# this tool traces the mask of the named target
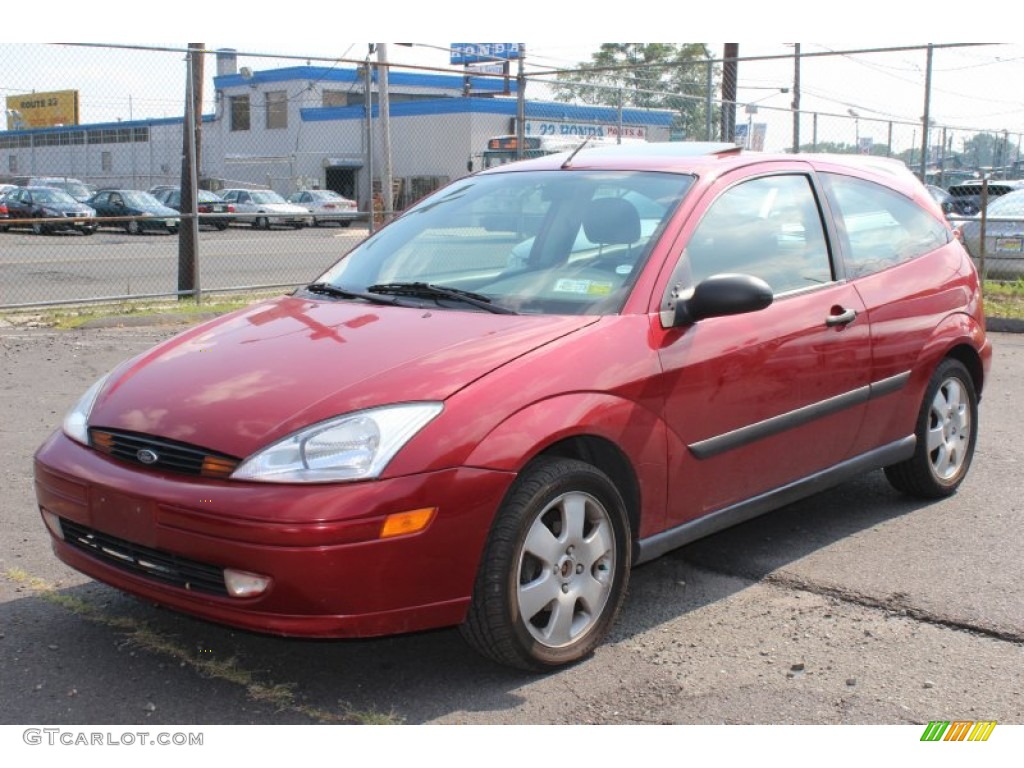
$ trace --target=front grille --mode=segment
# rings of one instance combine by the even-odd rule
[[[107,535],[61,517],[60,524],[67,544],[121,570],[185,589],[221,596],[228,596],[221,568],[139,545],[119,538]]]
[[[241,464],[239,459],[224,454],[216,453],[184,443],[136,433],[98,429],[90,429],[90,445],[96,449],[126,462],[159,470],[216,478],[226,478]]]

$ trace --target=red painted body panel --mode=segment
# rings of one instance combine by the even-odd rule
[[[767,309],[666,328],[659,313],[686,243],[713,199],[734,182],[774,171],[812,175],[815,168],[850,173],[844,162],[744,155],[674,158],[655,147],[636,153],[579,153],[572,168],[675,171],[695,176],[694,184],[653,245],[620,314],[604,316],[511,315],[370,305],[365,302],[280,298],[197,327],[120,366],[98,397],[88,424],[171,439],[242,458],[307,425],[361,409],[401,402],[442,401],[444,410],[406,443],[375,481],[274,484],[175,475],[124,463],[55,433],[35,455],[36,492],[41,509],[120,539],[222,568],[257,572],[273,580],[259,598],[239,599],[202,594],[128,573],[55,539],[56,555],[83,572],[134,594],[211,620],[271,633],[317,636],[366,636],[456,624],[465,618],[484,546],[496,513],[518,473],[541,453],[602,457],[616,468],[616,481],[629,488],[634,540],[645,539],[911,435],[924,389],[938,361],[956,351],[977,363],[979,390],[990,363],[976,272],[958,242],[870,276],[783,294]],[[418,534],[378,541],[385,515],[436,506],[432,523]],[[941,213],[922,187],[882,163],[859,172]],[[753,428],[757,436],[704,456],[702,447]],[[540,158],[494,172],[558,168],[563,159]],[[872,386],[907,374],[906,382],[879,397],[868,397]],[[846,309],[858,314],[848,325],[825,323]],[[843,407],[821,410],[822,404],[839,399]],[[757,431],[782,419],[782,428]]]
[[[587,317],[473,315],[473,322],[467,322],[464,313],[305,300],[285,296],[213,321],[166,342],[126,364],[96,402],[91,425],[161,436],[241,457],[305,425],[351,411],[394,402],[443,399],[479,377],[538,346],[595,321]]]
[[[468,600],[482,545],[494,510],[514,476],[509,472],[463,468],[343,486],[269,486],[140,473],[55,433],[37,452],[36,489],[40,506],[67,519],[158,550],[179,553],[203,563],[255,572],[274,579],[264,596],[243,600],[213,596],[155,583],[104,564],[55,539],[55,551],[62,560],[88,574],[130,592],[209,619],[276,633],[318,636],[357,636],[411,630],[459,622]],[[376,538],[385,515],[439,503],[435,520],[420,534],[380,541]]]

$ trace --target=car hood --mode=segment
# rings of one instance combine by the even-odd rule
[[[279,213],[298,214],[306,215],[310,212],[304,207],[296,204],[288,203],[258,203],[254,205],[263,211]]]
[[[442,400],[493,370],[538,347],[597,321],[595,317],[525,316],[381,306],[345,301],[332,302],[283,297],[215,320],[182,334],[121,365],[111,376],[92,409],[90,426],[143,433],[188,443],[241,458],[304,426],[344,413],[395,402]]]
[[[61,202],[59,203],[42,203],[40,207],[63,212],[80,213],[84,215],[92,215],[96,212],[92,208],[81,203],[67,203]]]
[[[141,206],[135,209],[140,213],[150,214],[154,216],[159,216],[178,217],[180,212],[171,208],[161,205],[151,206]]]

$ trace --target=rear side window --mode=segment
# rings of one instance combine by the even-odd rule
[[[852,278],[868,275],[905,262],[930,252],[950,242],[952,236],[947,226],[911,200],[890,189],[866,180],[836,174],[822,173],[821,178],[833,210],[842,245],[847,275]]]

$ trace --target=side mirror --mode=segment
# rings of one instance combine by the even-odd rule
[[[676,327],[693,323],[706,318],[746,313],[762,310],[773,302],[773,293],[771,288],[764,280],[750,275],[740,274],[718,274],[707,278],[699,283],[689,296],[680,297],[676,304],[671,326]]]

